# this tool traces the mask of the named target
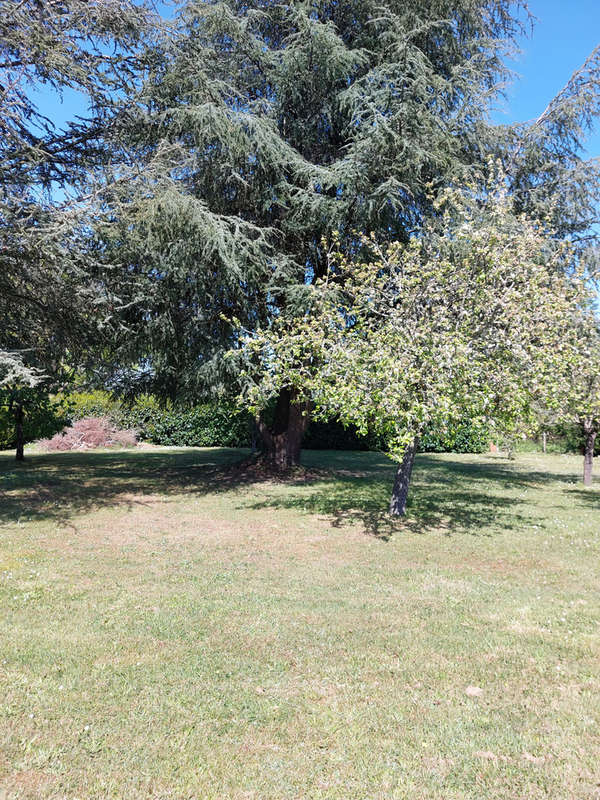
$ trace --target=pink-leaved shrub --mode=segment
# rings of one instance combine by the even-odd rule
[[[135,447],[137,443],[136,431],[130,430],[118,430],[108,417],[89,417],[76,420],[73,424],[51,438],[38,441],[38,445],[42,450],[53,451],[86,450],[95,448],[114,447]]]

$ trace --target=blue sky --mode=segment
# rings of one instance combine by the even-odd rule
[[[498,122],[510,122],[523,121],[538,117],[543,112],[550,101],[563,87],[573,73],[600,42],[600,0],[530,0],[529,5],[531,11],[537,19],[531,37],[521,39],[520,45],[523,52],[510,66],[519,74],[507,92],[508,97],[503,107],[493,115]],[[590,156],[600,157],[600,120],[595,132],[588,140],[587,149]]]
[[[532,35],[519,41],[523,53],[509,64],[517,74],[512,85],[507,88],[507,100],[498,107],[494,114],[495,121],[508,123],[536,118],[543,112],[549,102],[559,91],[600,41],[600,0],[530,0],[530,9],[537,19]],[[60,127],[75,115],[85,113],[85,108],[81,96],[74,92],[65,92],[62,102],[54,93],[43,91],[39,93],[41,110]],[[600,156],[600,121],[597,129],[587,142],[589,156]],[[163,13],[169,8],[169,3],[157,3]]]

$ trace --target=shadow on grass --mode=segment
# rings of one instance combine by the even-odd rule
[[[434,529],[450,535],[454,531],[465,531],[475,535],[490,535],[495,530],[522,528],[538,521],[537,516],[528,513],[522,499],[517,496],[523,489],[564,480],[564,476],[542,471],[526,471],[516,465],[480,460],[469,463],[420,454],[417,458],[409,496],[407,518],[400,520],[390,517],[387,511],[395,466],[381,455],[381,462],[373,461],[371,470],[353,474],[347,470],[335,472],[335,481],[317,484],[312,492],[291,492],[254,503],[250,507],[254,509],[290,509],[327,516],[335,527],[358,523],[371,535],[386,541],[398,530],[425,533]],[[349,461],[346,453],[346,468]]]
[[[389,517],[387,509],[395,465],[381,453],[308,451],[303,455],[309,476],[293,476],[285,481],[284,488],[257,502],[245,502],[239,509],[295,509],[301,512],[328,516],[332,525],[359,524],[370,534],[386,541],[398,529],[421,533],[434,529],[446,531],[463,530],[479,535],[484,528],[511,529],[532,522],[516,492],[526,487],[564,480],[565,476],[539,471],[531,472],[512,464],[483,460],[467,462],[424,455],[418,456],[406,520],[397,521]],[[233,491],[241,485],[256,482],[232,471],[231,466],[247,455],[247,451],[227,449],[187,449],[176,451],[147,451],[143,450],[33,455],[22,465],[16,465],[10,456],[0,456],[0,523],[34,520],[51,520],[68,525],[74,515],[105,507],[145,504],[144,495],[200,495]],[[268,485],[260,485],[263,497]]]
[[[579,503],[591,507],[591,508],[600,510],[600,493],[598,484],[594,484],[593,488],[585,488],[571,489],[567,490],[567,494]]]
[[[221,483],[232,484],[227,480],[228,468],[246,454],[245,450],[224,449],[193,449],[162,451],[131,450],[30,455],[20,466],[9,456],[0,455],[0,524],[22,520],[53,520],[66,524],[73,515],[103,507],[118,506],[130,507],[145,503],[144,495],[174,495],[188,492],[201,494],[219,490]]]

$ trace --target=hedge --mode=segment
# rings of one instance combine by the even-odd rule
[[[420,446],[420,451],[439,453],[443,452],[466,453],[481,453],[489,450],[490,440],[489,428],[484,424],[470,419],[466,419],[440,430],[431,429],[426,432],[421,439]]]
[[[86,416],[107,416],[120,428],[137,430],[141,439],[160,445],[181,447],[185,446],[206,447],[214,446],[229,447],[249,447],[252,440],[252,422],[249,413],[239,411],[232,403],[204,404],[191,407],[181,407],[173,405],[162,405],[152,396],[141,396],[129,405],[102,392],[72,395],[72,419],[79,419]]]
[[[189,408],[170,404],[162,406],[154,396],[140,396],[130,405],[104,391],[72,393],[54,405],[39,420],[31,420],[27,426],[27,437],[29,441],[50,436],[71,422],[87,417],[108,417],[119,429],[135,429],[141,439],[160,445],[181,447],[194,446],[250,447],[257,439],[250,413],[240,410],[230,402],[200,404]],[[384,448],[374,435],[361,435],[335,421],[311,421],[304,437],[303,446],[308,449],[354,450],[376,450]],[[428,432],[421,440],[421,450],[428,452],[483,452],[489,448],[489,438],[486,428],[468,420],[448,430]],[[8,414],[0,415],[0,447],[7,449],[13,445],[12,421],[7,419]]]
[[[103,392],[75,394],[70,398],[72,420],[88,416],[109,416],[119,428],[135,428],[142,439],[161,445],[178,446],[202,446],[247,447],[252,445],[255,434],[251,416],[230,403],[205,404],[184,408],[172,405],[161,406],[153,396],[142,396],[129,406]],[[340,422],[334,420],[326,422],[311,421],[304,436],[303,447],[310,449],[345,450],[383,450],[383,444],[373,435],[361,435],[356,430],[344,427]],[[428,452],[483,452],[489,448],[489,435],[485,427],[466,420],[450,429],[442,431],[430,431],[421,439],[421,450]]]

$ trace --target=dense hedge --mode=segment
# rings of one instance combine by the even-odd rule
[[[361,435],[353,428],[344,428],[342,424],[336,421],[313,421],[309,423],[303,439],[303,445],[306,449],[325,450],[351,450],[362,451],[383,449],[380,443],[374,435]]]
[[[231,403],[207,404],[184,408],[171,405],[161,406],[153,396],[141,396],[131,406],[115,399],[106,393],[94,393],[74,395],[72,399],[72,418],[77,419],[87,416],[109,416],[119,428],[137,430],[141,439],[160,445],[209,447],[207,446],[242,447],[251,446],[252,428],[250,415],[237,409]]]
[[[78,419],[87,416],[108,416],[121,428],[135,428],[139,433],[141,438],[156,444],[175,446],[215,446],[250,447],[255,435],[251,416],[228,403],[199,405],[193,407],[161,406],[154,397],[145,396],[138,398],[131,407],[102,392],[73,395],[71,399],[72,419]],[[362,435],[336,421],[311,421],[304,437],[303,446],[308,449],[355,450],[372,450],[383,449],[383,444],[373,435]],[[489,436],[485,427],[466,421],[449,430],[428,432],[421,441],[421,449],[428,452],[483,452],[489,448]]]
[[[251,415],[236,408],[232,403],[206,404],[191,407],[163,406],[153,396],[141,396],[131,406],[113,397],[108,393],[97,391],[88,393],[74,393],[65,398],[49,399],[46,405],[27,415],[25,421],[25,433],[27,442],[50,437],[70,423],[81,418],[104,416],[109,417],[119,429],[136,429],[141,439],[160,445],[177,446],[208,446],[249,447],[257,440]],[[451,452],[464,453],[486,452],[489,447],[490,436],[485,426],[468,419],[448,429],[428,431],[421,439],[420,449],[425,452]],[[355,430],[345,428],[338,422],[310,421],[302,446],[309,449],[354,450],[383,450],[383,444],[374,435],[360,435]],[[566,424],[548,427],[547,448],[549,452],[583,452],[583,436],[578,426]],[[14,448],[14,421],[5,408],[0,408],[0,450]],[[529,440],[517,443],[517,450],[541,450],[541,436],[539,441]],[[596,444],[596,454],[600,454],[600,436]]]
[[[27,427],[28,441],[51,436],[69,423],[85,417],[109,417],[119,429],[135,429],[143,440],[165,446],[205,446],[250,447],[256,436],[251,416],[229,403],[196,405],[192,407],[163,406],[153,396],[141,396],[131,405],[114,398],[106,392],[97,391],[88,393],[74,393],[37,420],[31,420]],[[335,421],[324,422],[311,421],[304,438],[303,446],[308,449],[353,450],[383,450],[383,444],[374,435],[361,435]],[[421,450],[428,452],[483,452],[489,448],[489,436],[484,427],[466,421],[450,430],[429,432],[421,439]],[[12,422],[0,414],[0,446],[7,449],[13,445]]]

